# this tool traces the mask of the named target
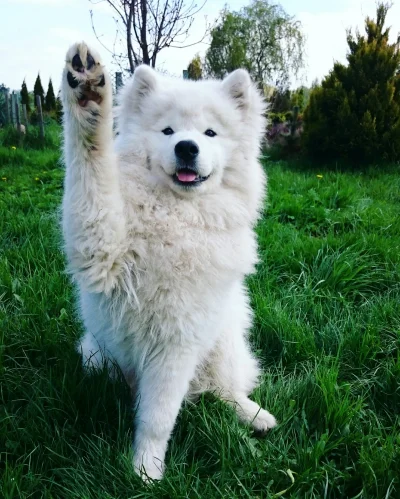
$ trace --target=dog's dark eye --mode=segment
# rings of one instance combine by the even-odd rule
[[[217,135],[212,129],[208,129],[205,131],[205,135],[210,136],[208,137],[213,137]]]
[[[163,134],[166,135],[172,135],[174,132],[171,127],[168,127],[163,130],[162,131]]]

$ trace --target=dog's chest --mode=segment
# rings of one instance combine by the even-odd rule
[[[131,206],[129,216],[129,243],[137,265],[143,277],[156,279],[160,285],[177,281],[182,282],[183,277],[195,284],[197,279],[207,280],[231,278],[235,278],[251,272],[256,259],[256,252],[254,235],[251,229],[245,227],[227,228],[217,213],[200,212],[197,207],[186,203],[169,207],[156,202],[146,204],[142,203]]]

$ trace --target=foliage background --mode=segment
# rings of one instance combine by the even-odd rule
[[[342,159],[354,163],[370,163],[388,160],[395,161],[400,158],[400,59],[399,42],[389,43],[389,28],[385,28],[385,22],[390,7],[386,3],[377,6],[376,20],[367,17],[365,24],[365,35],[356,32],[355,36],[348,32],[347,40],[349,49],[347,66],[337,63],[331,72],[311,94],[310,102],[304,113],[305,127],[303,137],[304,152],[310,157],[328,159]]]

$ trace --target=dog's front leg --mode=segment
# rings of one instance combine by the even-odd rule
[[[175,351],[162,354],[146,366],[140,378],[139,383],[138,403],[135,422],[136,428],[134,442],[134,468],[142,477],[145,481],[149,479],[161,479],[164,471],[164,459],[170,437],[183,400],[189,388],[189,384],[194,375],[196,364],[196,360],[193,355],[179,353]]]
[[[114,288],[123,267],[123,257],[126,251],[126,232],[122,198],[119,185],[119,172],[113,148],[112,92],[110,79],[98,57],[84,42],[72,46],[68,52],[62,80],[62,98],[64,114],[64,157],[66,165],[65,189],[63,203],[63,228],[66,251],[69,262],[69,269],[77,281],[85,288],[94,292],[109,292]]]

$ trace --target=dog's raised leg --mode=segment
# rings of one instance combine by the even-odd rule
[[[122,198],[120,194],[117,163],[113,150],[112,109],[112,94],[110,80],[96,53],[84,43],[77,43],[70,48],[67,54],[62,81],[62,98],[64,114],[64,156],[66,167],[65,190],[63,204],[63,226],[65,245],[70,271],[83,288],[95,292],[110,292],[115,285],[121,270],[126,240]]]

